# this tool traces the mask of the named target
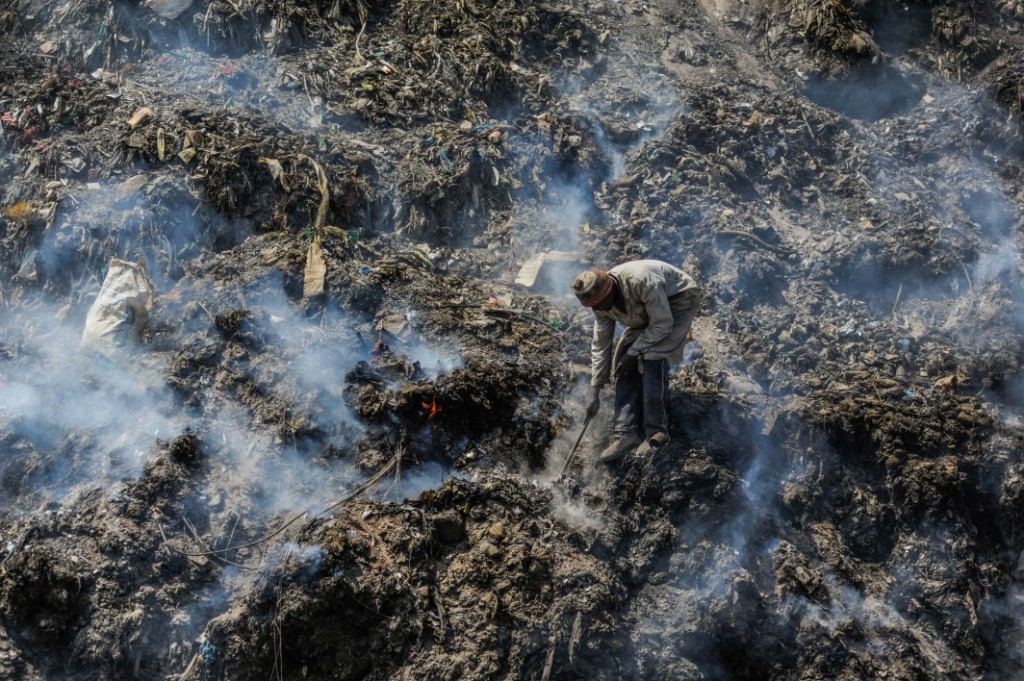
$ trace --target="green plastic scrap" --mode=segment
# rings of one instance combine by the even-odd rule
[[[407,255],[412,259],[417,261],[421,265],[429,269],[433,269],[433,263],[422,253],[416,250],[410,250],[403,253],[403,255]]]

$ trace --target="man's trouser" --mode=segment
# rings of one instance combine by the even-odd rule
[[[642,360],[643,368],[624,377],[615,383],[614,422],[613,430],[617,433],[635,432],[643,439],[649,438],[659,432],[668,433],[667,403],[668,399],[668,362],[662,358],[655,360]]]
[[[638,370],[616,382],[615,387],[614,423],[613,428],[616,433],[636,432],[643,440],[659,432],[668,433],[667,405],[668,401],[668,361],[663,359],[645,360],[638,363]],[[685,343],[699,304],[680,296],[670,300],[676,322],[671,335],[678,338],[680,343]],[[612,372],[643,329],[628,329],[621,338],[615,349],[612,365]]]

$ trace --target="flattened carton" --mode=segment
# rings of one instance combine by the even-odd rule
[[[155,288],[142,263],[136,264],[112,258],[100,292],[88,312],[82,337],[81,347],[105,354],[112,354],[138,336],[152,310],[155,296]]]

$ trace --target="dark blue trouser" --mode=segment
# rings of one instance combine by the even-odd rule
[[[614,430],[617,433],[635,432],[643,439],[649,438],[658,432],[668,433],[667,403],[668,399],[668,362],[662,359],[657,360],[642,360],[643,373],[636,372],[619,380],[615,385]]]

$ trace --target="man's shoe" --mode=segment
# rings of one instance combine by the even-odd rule
[[[636,456],[642,456],[647,455],[651,449],[658,448],[668,444],[670,442],[670,438],[668,434],[663,432],[658,432],[653,435],[642,443],[636,450]]]
[[[610,463],[620,458],[627,453],[633,451],[640,443],[640,438],[634,433],[617,433],[612,441],[599,455],[598,460],[603,463]]]

